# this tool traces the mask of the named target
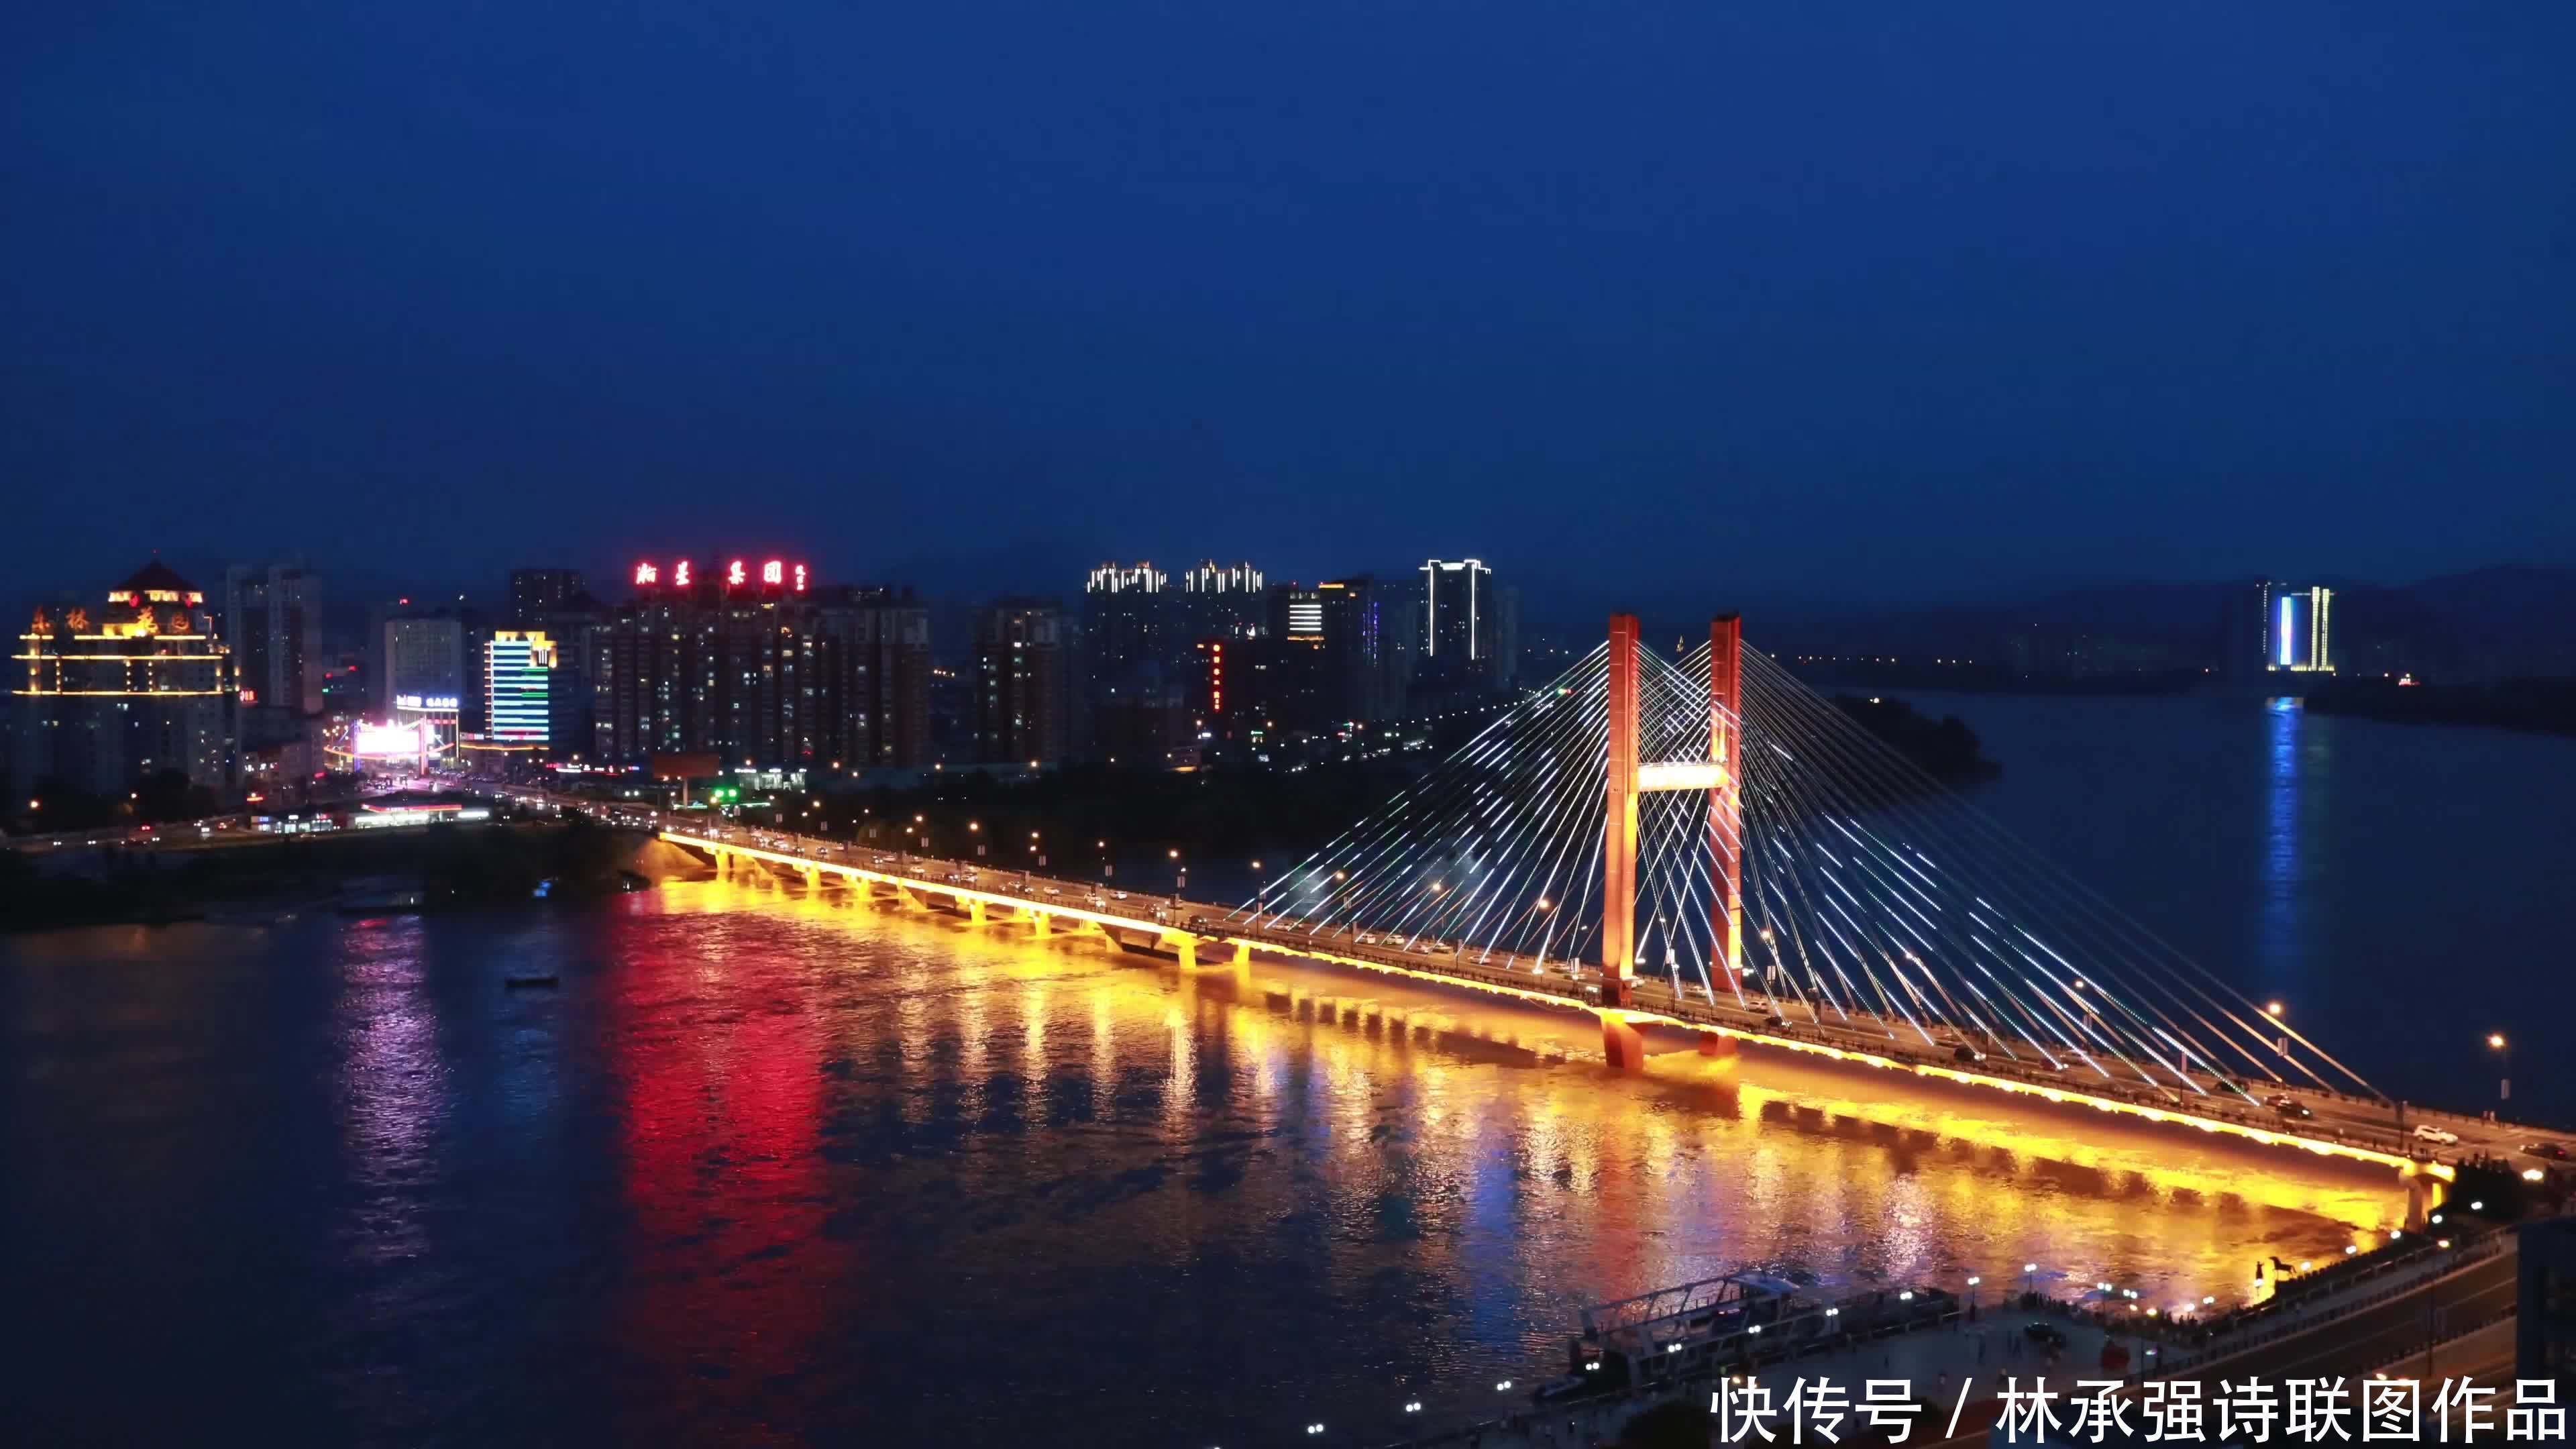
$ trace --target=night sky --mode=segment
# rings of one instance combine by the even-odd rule
[[[2576,6],[2550,3],[1471,3],[544,3],[19,6],[0,34],[0,452],[24,584],[94,591],[153,547],[200,565],[293,549],[348,578],[478,583],[513,565],[790,547],[831,579],[910,579],[938,592],[1073,588],[1097,557],[1249,557],[1284,579],[1478,553],[1530,589],[1533,618],[1667,599],[1963,597],[2092,579],[2329,574],[2400,580],[2498,562],[2576,563]]]

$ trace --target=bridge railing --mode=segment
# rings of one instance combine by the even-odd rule
[[[1407,970],[1472,981],[1520,992],[1554,997],[1578,1006],[1601,1006],[1600,989],[1547,973],[1514,971],[1471,962],[1462,955],[1394,950],[1358,941],[1354,932],[1290,931],[1199,915],[1192,918],[1192,928],[1200,933],[1274,944],[1284,950],[1318,952]]]
[[[1862,1050],[1904,1065],[1972,1071],[1978,1075],[2009,1079],[2042,1089],[2099,1097],[2301,1138],[2381,1151],[2395,1148],[2403,1153],[2410,1144],[2395,1129],[2361,1130],[2287,1120],[2230,1106],[2223,1098],[2187,1099],[2160,1089],[2112,1081],[2086,1081],[2072,1072],[2056,1072],[1988,1054],[1967,1065],[1937,1054],[1928,1054],[1895,1041],[1872,1041],[1862,1049],[1840,1034],[1790,1022],[1747,1029],[1742,1018],[1751,1013],[1704,1004],[1658,990],[1655,1009],[1681,1019],[1843,1050]]]

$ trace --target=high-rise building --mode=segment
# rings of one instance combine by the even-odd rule
[[[1181,666],[1197,641],[1212,638],[1248,638],[1260,631],[1265,621],[1265,582],[1263,572],[1246,561],[1224,566],[1211,558],[1183,572],[1176,592],[1180,623],[1165,655],[1166,668]]]
[[[38,610],[18,652],[27,672],[11,689],[7,759],[9,789],[21,799],[49,779],[91,795],[121,797],[162,773],[177,772],[194,785],[220,790],[230,785],[236,758],[236,707],[240,693],[232,659],[200,590],[156,560],[112,590],[95,613],[80,605]]]
[[[811,625],[816,639],[816,748],[810,757],[832,768],[919,768],[930,760],[929,692],[932,674],[929,614],[910,594],[883,587],[847,587],[818,600]]]
[[[1023,761],[1044,764],[1061,761],[1065,748],[1065,667],[1060,606],[1053,600],[1007,599],[976,612],[973,627],[975,682],[975,742],[978,759],[989,762]]]
[[[1434,558],[1421,566],[1424,626],[1423,657],[1436,667],[1455,669],[1460,661],[1481,665],[1496,655],[1498,619],[1490,569],[1479,560],[1442,561]]]
[[[485,739],[498,746],[543,752],[552,741],[552,683],[558,663],[555,643],[543,631],[495,630],[485,647]]]
[[[1402,716],[1418,650],[1415,634],[1418,614],[1408,588],[1389,585],[1367,574],[1320,584],[1315,592],[1320,603],[1325,675],[1333,714],[1340,719],[1356,722],[1394,719]]]
[[[1180,621],[1168,574],[1144,560],[1129,566],[1106,562],[1091,571],[1085,582],[1082,638],[1086,692],[1094,703],[1105,703],[1123,692],[1159,685]]]
[[[2332,672],[2334,668],[2330,630],[2332,591],[2320,586],[2301,587],[2267,581],[2258,586],[2261,606],[2263,668],[2268,671]]]
[[[231,650],[248,726],[262,736],[293,734],[300,728],[299,721],[323,710],[320,635],[323,582],[300,561],[232,567],[227,570],[223,634]]]
[[[1171,684],[1170,656],[1182,643],[1184,612],[1167,573],[1145,560],[1127,566],[1108,561],[1091,570],[1085,581],[1080,628],[1061,623],[1079,687],[1080,707],[1072,711],[1067,743],[1082,758],[1106,759],[1134,754],[1109,738],[1102,723],[1145,702],[1163,700]]]
[[[583,575],[578,570],[563,568],[514,569],[509,576],[509,626],[520,630],[548,628],[554,621],[554,616],[584,593]]]
[[[882,588],[810,589],[805,565],[762,564],[756,580],[745,562],[718,572],[682,562],[637,566],[638,597],[584,629],[593,756],[609,763],[643,763],[658,755],[714,753],[728,766],[855,771],[877,767],[916,768],[929,763],[929,612],[909,595]]]
[[[452,729],[463,710],[469,687],[467,633],[464,620],[451,611],[401,615],[385,620],[378,700],[380,710],[397,724],[428,716]]]

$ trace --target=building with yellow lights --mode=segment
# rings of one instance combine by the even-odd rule
[[[231,784],[237,737],[238,684],[233,662],[202,592],[157,559],[112,590],[97,609],[74,605],[37,610],[16,651],[8,725],[7,768],[11,791],[21,798],[48,779],[94,795],[122,795],[167,770],[220,792]]]

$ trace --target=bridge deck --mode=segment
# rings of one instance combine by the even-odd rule
[[[1750,993],[1743,1004],[1682,994],[1654,978],[1633,977],[1623,1006],[1597,966],[1416,943],[1416,947],[1371,932],[1269,916],[1253,918],[1218,905],[774,830],[692,821],[689,829],[656,828],[665,840],[984,904],[1175,939],[1212,942],[1385,973],[1647,1024],[1705,1032],[1864,1066],[2028,1095],[2443,1177],[2452,1170],[2397,1125],[2392,1105],[2269,1081],[2244,1083],[2248,1090],[2296,1099],[2316,1115],[2304,1123],[2286,1120],[2212,1078],[2198,1078],[2202,1096],[2150,1081],[2145,1067],[2112,1057],[2054,1069],[2031,1043],[1977,1043],[1984,1059],[1961,1064],[1952,1041],[1925,1041],[1913,1024],[1861,1016],[1789,1020],[1785,1008]],[[2416,1113],[2462,1135],[2461,1148],[2511,1154],[2533,1140],[2576,1144],[2575,1136],[2448,1114]]]

